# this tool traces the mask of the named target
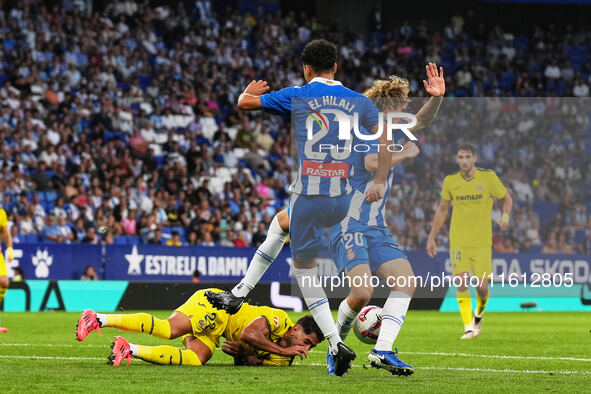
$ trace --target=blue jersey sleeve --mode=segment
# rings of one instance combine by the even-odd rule
[[[289,87],[277,91],[273,91],[269,93],[265,94],[260,97],[261,101],[261,105],[264,110],[269,113],[285,117],[290,115],[292,110],[291,105],[291,99],[296,96],[299,89],[298,87]]]
[[[370,99],[366,99],[364,109],[360,120],[361,124],[364,128],[368,130],[372,130],[374,126],[378,123],[379,119],[379,111]]]

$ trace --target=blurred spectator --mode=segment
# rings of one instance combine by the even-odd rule
[[[45,218],[45,225],[42,232],[44,242],[53,243],[60,243],[64,242],[64,238],[60,231],[59,226],[55,222],[55,217],[52,215],[50,215]]]
[[[192,277],[192,282],[195,283],[200,283],[200,278],[201,274],[199,270],[197,269],[194,270]]]
[[[13,271],[14,275],[11,281],[16,282],[24,282],[25,280],[25,275],[23,269],[19,266],[15,267],[14,266]]]
[[[180,235],[178,231],[173,231],[171,234],[171,239],[167,240],[166,243],[167,246],[183,246],[183,242],[180,239]]]
[[[87,265],[85,268],[83,275],[80,278],[80,280],[98,280],[98,276],[93,266],[91,265]]]
[[[94,227],[90,226],[86,229],[86,230],[84,238],[82,238],[81,243],[97,244],[99,243],[99,239],[97,235]]]

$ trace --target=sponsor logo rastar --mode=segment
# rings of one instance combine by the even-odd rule
[[[351,140],[351,129],[356,137],[365,141],[378,140],[384,131],[384,118],[386,125],[386,131],[388,140],[392,140],[392,135],[394,130],[401,130],[410,140],[414,141],[418,140],[410,130],[418,123],[415,115],[409,113],[399,112],[394,112],[380,113],[378,119],[378,130],[375,134],[367,133],[361,133],[359,127],[359,115],[356,111],[351,115],[336,109],[322,109],[318,111],[311,109],[306,120],[307,140],[314,140],[314,125],[318,125],[323,133],[327,133],[329,126],[328,127],[329,120],[327,115],[334,115],[333,120],[337,122],[339,131],[338,138],[341,140]]]
[[[340,177],[345,178],[349,176],[349,165],[346,163],[330,163],[316,162],[308,160],[304,160],[302,168],[304,176],[305,175],[323,177]]]

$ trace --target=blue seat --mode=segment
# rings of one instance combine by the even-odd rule
[[[128,244],[127,236],[123,235],[119,235],[114,237],[114,244],[119,245],[124,245]]]
[[[28,235],[23,235],[22,238],[24,243],[35,243],[39,242],[39,238],[38,235],[34,234],[26,234]]]
[[[130,235],[128,235],[127,238],[127,244],[132,245],[139,245],[141,242],[140,238],[136,236]]]
[[[52,204],[56,201],[58,197],[58,193],[55,191],[48,191],[43,193],[43,199],[47,202]]]

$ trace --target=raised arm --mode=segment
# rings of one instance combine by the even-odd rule
[[[259,110],[262,108],[260,96],[268,92],[270,88],[269,87],[266,81],[260,80],[257,81],[253,80],[239,97],[237,105],[242,110],[246,111]]]
[[[423,80],[424,86],[427,92],[432,96],[416,114],[417,124],[409,131],[417,131],[430,126],[433,120],[436,116],[442,102],[442,99],[445,93],[445,81],[443,75],[443,67],[440,67],[439,72],[435,63],[430,63],[426,66],[426,70],[428,81]]]
[[[442,199],[436,212],[432,223],[432,227],[430,233],[428,237],[427,248],[427,252],[429,256],[433,258],[436,254],[436,248],[435,237],[444,223],[447,217],[450,205],[450,201],[447,201]]]

